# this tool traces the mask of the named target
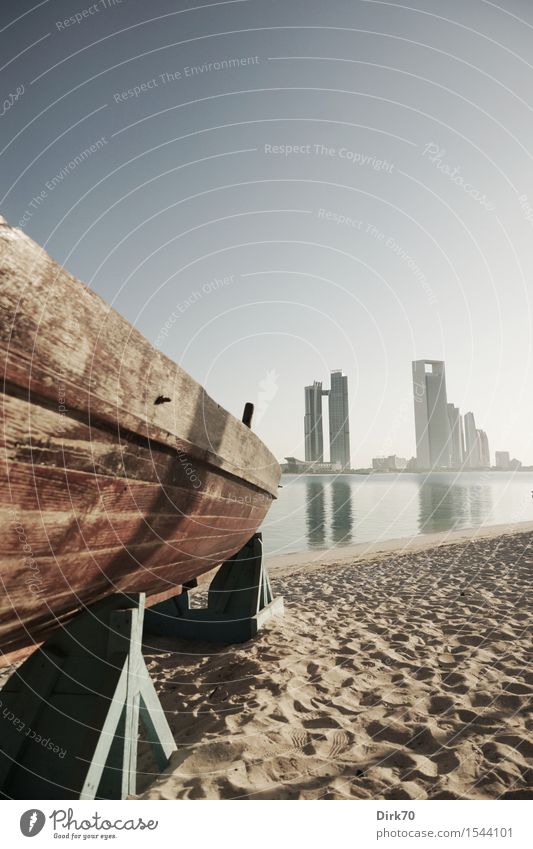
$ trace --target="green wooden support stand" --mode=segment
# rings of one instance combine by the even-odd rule
[[[163,770],[176,746],[141,653],[145,597],[143,593],[115,594],[87,608],[54,634],[13,673],[0,693],[0,797],[19,799],[120,799],[135,794],[139,720],[143,725],[146,738],[151,747],[159,769]]]
[[[240,643],[253,638],[264,623],[273,616],[283,614],[283,597],[274,598],[262,553],[262,536],[257,532],[239,552],[220,566],[209,587],[207,608],[190,608],[187,590],[146,610],[144,623],[145,635],[174,636],[188,639],[224,643]]]

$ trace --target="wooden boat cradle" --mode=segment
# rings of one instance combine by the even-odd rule
[[[210,584],[207,608],[190,608],[187,588],[180,594],[163,601],[147,610],[145,616],[145,634],[206,640],[219,643],[241,643],[253,638],[264,623],[273,616],[283,615],[283,597],[274,597],[262,553],[262,534],[256,533],[242,549],[219,568]]]
[[[57,632],[14,673],[2,691],[3,714],[0,762],[0,793],[5,798],[32,799],[63,799],[125,798],[135,792],[137,739],[140,715],[159,767],[163,770],[176,746],[141,654],[144,594],[121,595],[116,594],[75,617],[62,630]]]

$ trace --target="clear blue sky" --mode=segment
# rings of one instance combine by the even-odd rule
[[[0,212],[12,223],[23,222],[24,229],[199,380],[217,401],[239,416],[246,399],[260,404],[256,429],[278,456],[303,456],[303,386],[341,367],[350,379],[352,465],[365,465],[378,453],[414,454],[411,359],[445,359],[449,398],[488,432],[491,451],[503,449],[533,464],[532,424],[531,287],[533,264],[533,68],[531,64],[533,9],[527,2],[413,0],[412,4],[305,0],[218,2],[35,2],[2,2],[0,30],[2,84]]]

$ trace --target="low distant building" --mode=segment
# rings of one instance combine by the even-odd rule
[[[509,469],[516,470],[520,469],[522,466],[522,462],[515,458],[511,458],[509,465]]]
[[[503,469],[509,469],[511,460],[509,451],[495,451],[495,462],[496,468]]]
[[[282,471],[286,473],[299,474],[307,473],[328,472],[332,472],[332,466],[330,463],[318,462],[317,461],[311,462],[306,461],[293,457],[285,457],[286,462],[282,466]]]
[[[395,455],[390,455],[385,457],[372,458],[372,468],[376,471],[397,471],[407,469],[407,459],[399,457]]]

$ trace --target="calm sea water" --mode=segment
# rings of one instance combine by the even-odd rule
[[[265,548],[271,555],[356,544],[478,526],[533,520],[533,472],[466,472],[461,474],[437,473],[426,476],[413,474],[345,475],[283,475],[281,481],[283,486],[262,527]]]

